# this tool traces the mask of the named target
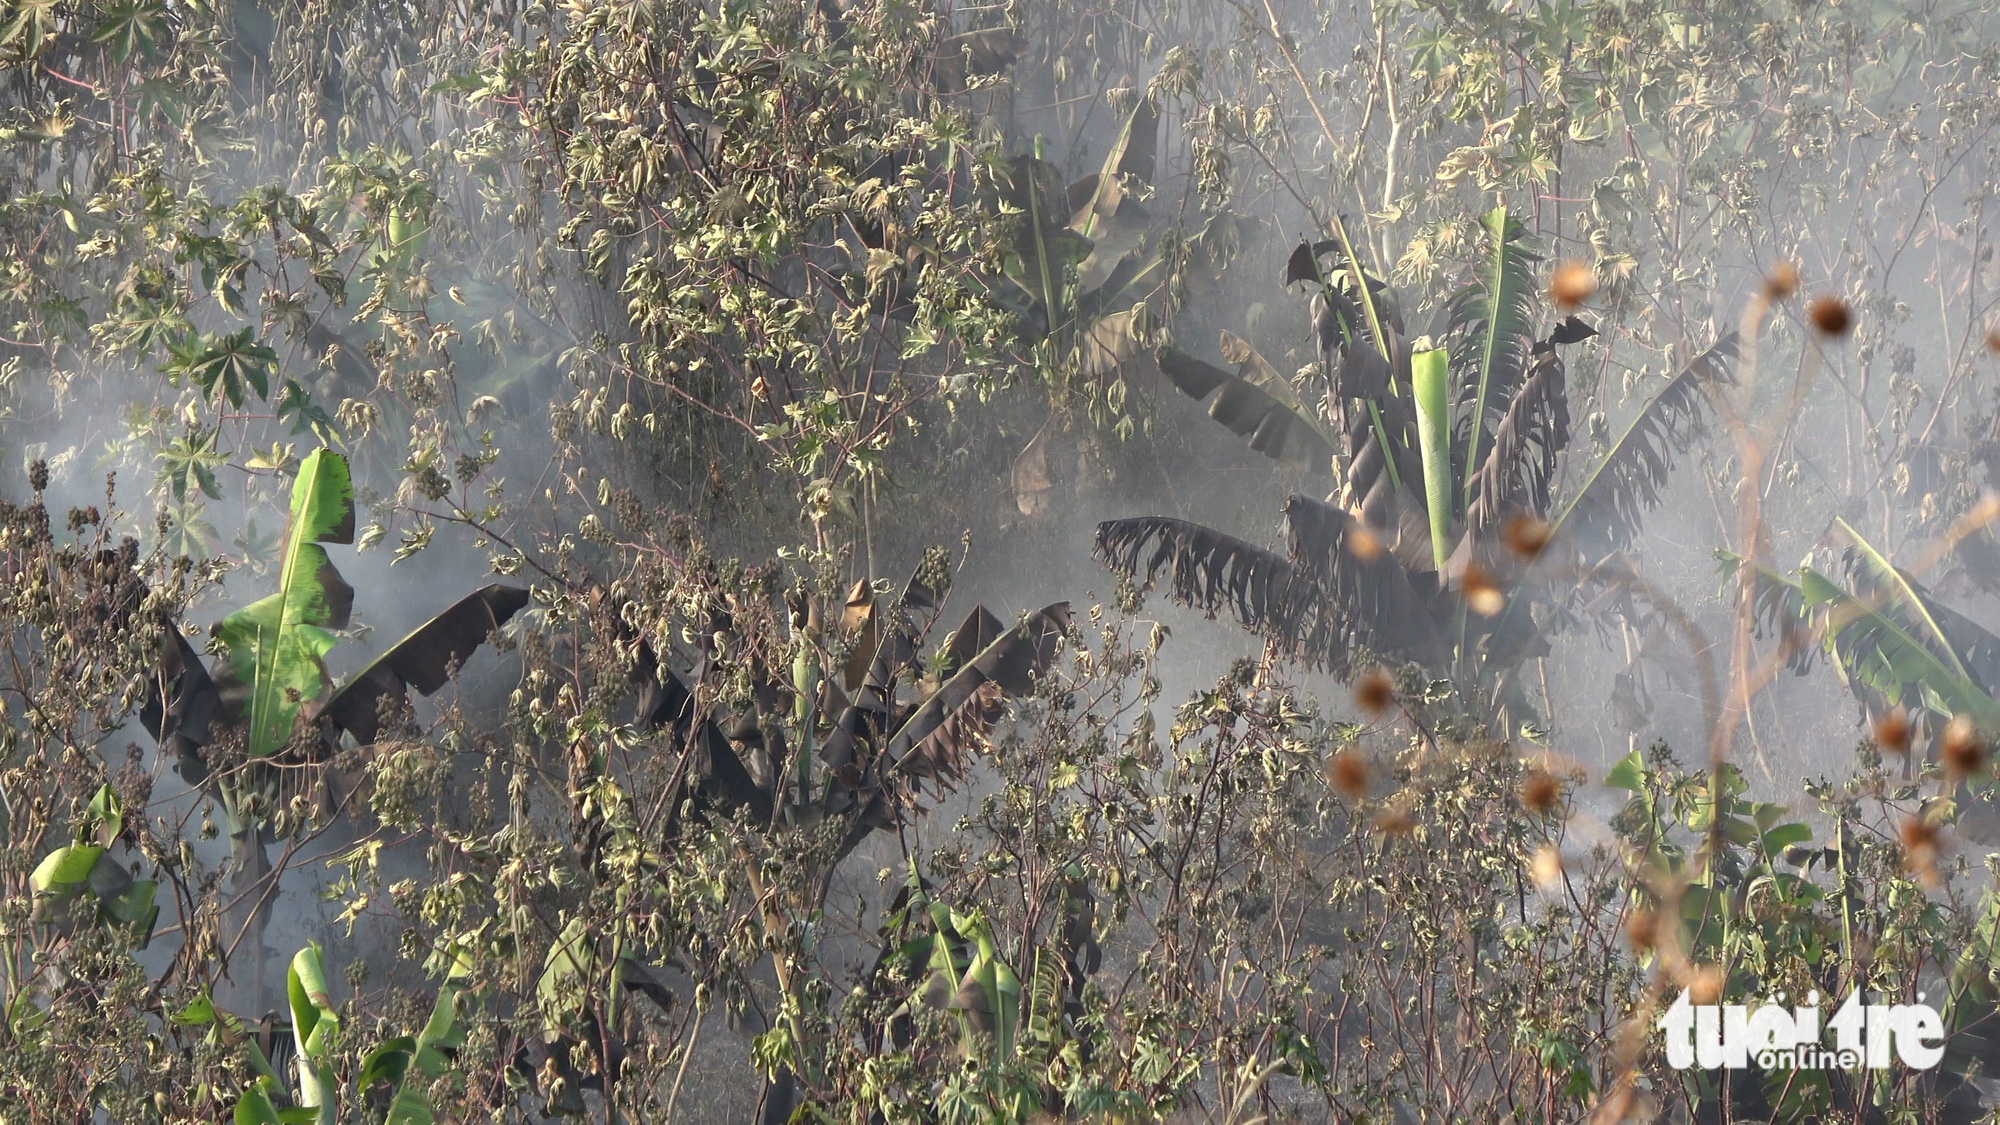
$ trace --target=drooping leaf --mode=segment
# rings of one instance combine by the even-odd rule
[[[410,687],[427,697],[444,685],[451,670],[462,664],[492,634],[530,602],[528,590],[493,583],[465,597],[404,638],[354,676],[329,699],[322,713],[338,728],[352,735],[358,744],[368,745],[376,739],[385,702],[393,709],[402,706]]]
[[[1520,384],[1493,434],[1485,460],[1473,475],[1467,517],[1475,534],[1495,526],[1509,508],[1522,507],[1538,515],[1548,512],[1560,452],[1567,447],[1570,437],[1564,363],[1552,348],[1538,353],[1527,377]]]
[[[142,724],[162,750],[175,756],[183,779],[196,786],[208,776],[201,751],[211,741],[214,724],[226,721],[226,709],[220,694],[198,654],[176,626],[167,625],[160,661],[151,678],[139,715]]]
[[[1269,369],[1260,358],[1244,361],[1237,375],[1203,362],[1168,344],[1156,352],[1160,369],[1177,388],[1199,402],[1214,393],[1207,412],[1233,432],[1248,439],[1251,448],[1275,460],[1293,462],[1320,472],[1331,472],[1333,443],[1319,423],[1306,412],[1289,383],[1272,373],[1268,379],[1258,377]]]
[[[1066,273],[1091,253],[1092,241],[1066,225],[1067,215],[1060,211],[1068,197],[1055,166],[1030,155],[1018,155],[993,165],[990,194],[1005,231],[1006,251],[1002,272],[1042,310],[1050,336],[1061,334],[1069,324]]]
[[[1968,668],[1952,638],[1941,625],[1926,593],[1842,518],[1836,517],[1833,524],[1837,537],[1845,540],[1844,557],[1847,573],[1855,593],[1895,618],[1903,628],[1960,676],[1970,676]]]
[[[1449,648],[1436,617],[1437,576],[1433,573],[1414,574],[1372,535],[1362,535],[1361,521],[1345,510],[1304,495],[1292,495],[1284,508],[1291,558],[1304,578],[1321,594],[1331,619],[1326,632],[1337,641],[1321,662],[1344,679],[1350,670],[1351,650],[1358,644],[1381,655],[1415,662],[1439,671],[1448,663]]]
[[[630,678],[636,697],[639,727],[664,729],[670,733],[679,752],[686,756],[686,771],[696,779],[698,795],[705,804],[726,816],[739,808],[746,809],[752,822],[768,823],[774,806],[769,792],[755,782],[709,712],[698,712],[694,695],[677,675],[659,662],[649,642],[640,641],[637,660]]]
[[[1819,649],[1809,642],[1803,594],[1798,580],[1759,565],[1753,580],[1752,604],[1754,634],[1760,639],[1774,637],[1787,648],[1786,666],[1796,674],[1802,675],[1810,671]],[[1714,554],[1727,591],[1733,587],[1743,563],[1741,556],[1718,548]]]
[[[323,657],[337,641],[329,630],[346,626],[353,595],[319,543],[352,543],[354,528],[353,492],[345,459],[323,448],[303,460],[294,487],[278,592],[229,615],[215,627],[230,676],[244,697],[237,710],[247,729],[251,756],[260,757],[276,752],[290,741],[294,718],[305,701],[319,697],[325,680]]]
[[[1013,28],[1001,27],[976,30],[949,37],[943,41],[934,60],[936,85],[940,93],[951,94],[965,91],[969,78],[988,76],[1001,73],[1021,58],[1030,46],[1029,38]]]
[[[1262,633],[1302,657],[1318,660],[1337,649],[1315,587],[1285,557],[1212,529],[1170,517],[1151,516],[1100,522],[1094,552],[1107,567],[1148,589],[1165,570],[1169,597],[1213,617],[1226,608],[1246,628]]]
[[[1590,560],[1631,545],[1644,514],[1658,505],[1672,467],[1673,456],[1704,430],[1707,414],[1703,399],[1711,387],[1735,384],[1727,361],[1737,354],[1738,335],[1731,331],[1691,362],[1647,403],[1587,476],[1554,524],[1557,533],[1566,535]]]
[[[1069,604],[1064,602],[1044,607],[998,637],[949,678],[900,725],[882,755],[883,776],[949,778],[961,775],[965,751],[990,728],[998,715],[1001,698],[1025,696],[1032,691],[1034,678],[1047,670],[1069,625]]]
[[[1811,567],[1802,567],[1799,582],[1803,608],[1818,620],[1833,667],[1856,693],[1872,692],[1884,703],[1931,711],[1942,719],[1965,713],[1983,729],[2000,729],[2000,705],[1978,684],[1912,633],[1893,614],[1856,595]]]
[[[985,606],[979,605],[970,613],[962,624],[947,639],[941,673],[942,677],[948,679],[999,638],[1007,629]]]

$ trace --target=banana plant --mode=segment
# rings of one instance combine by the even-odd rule
[[[986,198],[1002,237],[1002,273],[1009,285],[993,287],[992,298],[1020,315],[1024,333],[1046,371],[1079,373],[1091,383],[1104,380],[1135,354],[1143,329],[1134,300],[1161,271],[1162,258],[1146,248],[1153,220],[1144,206],[1156,162],[1158,111],[1149,96],[1129,112],[1098,171],[1066,185],[1059,170],[1037,151],[998,160],[990,169]]]
[[[1095,906],[1080,869],[1073,864],[1066,870],[1058,918],[1044,939],[1024,952],[1025,974],[1003,956],[991,923],[976,909],[962,912],[939,900],[915,871],[890,906],[881,932],[884,946],[873,973],[879,979],[892,970],[918,983],[914,993],[886,1021],[885,1032],[895,1050],[907,1050],[913,1045],[918,1007],[952,1013],[959,1028],[958,1050],[976,1074],[971,1082],[943,1092],[941,1100],[991,1100],[1013,1120],[1027,1120],[1039,1111],[1061,1113],[1060,1093],[1041,1084],[1049,1062],[1067,1049],[1081,1050],[1082,987],[1102,959],[1092,933]],[[981,1117],[977,1107],[969,1107],[968,1119]]]
[[[34,897],[34,921],[60,927],[67,922],[66,913],[79,898],[94,904],[93,916],[99,925],[131,929],[136,949],[147,946],[160,910],[155,901],[157,882],[135,879],[111,851],[123,832],[125,806],[108,785],[101,787],[90,802],[74,842],[52,850],[31,873],[30,884]]]
[[[1842,519],[1835,518],[1828,538],[1840,551],[1845,584],[1805,561],[1790,575],[1759,566],[1753,580],[1753,602],[1759,634],[1777,637],[1787,648],[1787,664],[1799,675],[1808,672],[1817,658],[1823,658],[1865,710],[1878,714],[1899,706],[1914,716],[1928,715],[1936,726],[1962,715],[1987,732],[2000,730],[2000,705],[1992,693],[2000,681],[2000,638],[1943,604]],[[1729,552],[1717,552],[1719,568],[1729,582],[1736,580],[1744,560]]]
[[[640,634],[620,622],[616,643],[631,656],[632,730],[679,764],[667,839],[689,830],[678,812],[774,838],[812,828],[829,844],[798,859],[813,866],[807,883],[823,896],[838,866],[873,832],[894,830],[925,813],[925,801],[952,790],[1012,699],[1029,696],[1051,668],[1071,625],[1068,602],[1053,603],[1009,625],[978,605],[940,642],[929,641],[949,585],[943,554],[935,551],[899,586],[864,578],[835,599],[794,588],[775,609],[790,629],[788,660],[772,660],[729,610],[715,609],[687,634],[697,638],[685,680],[663,632]],[[631,992],[670,1002],[648,968],[673,952],[641,948],[637,935],[591,928],[575,915],[561,919],[542,976],[543,1033],[525,1037],[513,1061],[531,1084],[552,1069],[559,1080],[542,1094],[564,1105],[589,1083],[615,1078],[622,1061],[616,1006]],[[659,867],[662,848],[606,812],[619,807],[617,779],[609,774],[585,783],[604,830],[592,834],[583,865],[608,880]],[[773,1065],[766,1101],[766,1120],[784,1120],[796,1096],[795,1074],[788,1063]],[[608,1006],[577,1011],[575,981],[609,979]],[[718,686],[747,672],[749,692],[720,707]],[[597,1056],[594,1068],[579,1074],[569,1061],[577,1048]]]
[[[362,747],[375,743],[385,714],[400,711],[412,687],[425,696],[441,688],[452,670],[529,601],[527,590],[495,584],[476,590],[407,636],[342,685],[334,684],[323,663],[349,619],[354,596],[323,545],[351,543],[355,520],[353,488],[347,463],[340,454],[323,448],[302,459],[293,486],[275,593],[225,616],[212,630],[219,654],[209,669],[175,622],[170,627],[139,719],[163,750],[174,753],[188,782],[212,787],[225,811],[236,850],[231,888],[240,905],[231,923],[238,933],[260,932],[264,911],[256,887],[271,869],[264,850],[268,808],[274,807],[279,772],[266,768],[270,763],[327,760],[346,737]],[[224,732],[241,739],[248,753],[245,767],[211,779],[206,750]]]
[[[1707,388],[1732,383],[1733,333],[1700,354],[1646,402],[1600,460],[1572,470],[1566,368],[1560,351],[1598,334],[1580,318],[1543,309],[1535,276],[1536,252],[1522,224],[1501,207],[1482,217],[1485,245],[1466,285],[1445,298],[1434,334],[1413,340],[1405,335],[1403,298],[1363,266],[1339,221],[1330,240],[1301,244],[1287,260],[1284,282],[1308,287],[1320,376],[1294,385],[1233,335],[1223,339],[1227,371],[1168,344],[1158,351],[1162,374],[1255,450],[1336,482],[1326,499],[1296,493],[1283,503],[1289,548],[1282,554],[1177,517],[1147,516],[1106,521],[1097,528],[1096,553],[1107,566],[1148,590],[1164,580],[1173,599],[1213,615],[1226,610],[1284,654],[1348,679],[1363,662],[1357,655],[1421,665],[1431,676],[1452,678],[1483,721],[1533,716],[1515,674],[1521,662],[1548,649],[1531,605],[1555,605],[1558,593],[1528,565],[1547,545],[1584,575],[1630,544],[1645,513],[1658,504],[1674,460],[1705,428]]]
[[[233,1113],[235,1125],[331,1125],[343,1116],[334,1054],[340,1023],[332,1002],[319,946],[309,945],[298,951],[287,970],[287,987],[297,1085],[286,1106],[286,1089],[266,1050],[254,1041],[248,1045],[254,1076],[241,1095]],[[387,1090],[386,1109],[376,1108],[384,1125],[431,1125],[436,1119],[429,1088],[453,1066],[452,1054],[465,1042],[465,1026],[457,1012],[469,967],[463,956],[454,955],[429,1017],[417,1034],[393,1037],[375,1046],[361,1062],[349,1104],[358,1107],[376,1092]],[[189,1025],[213,1024],[221,1033],[243,1037],[242,1023],[202,997],[175,1016],[176,1022]]]
[[[846,826],[838,856],[844,856],[872,831],[894,827],[921,799],[926,783],[943,792],[965,769],[966,760],[1004,710],[1004,699],[1025,697],[1051,664],[1070,623],[1068,602],[1047,605],[1009,627],[980,605],[926,657],[920,641],[930,630],[942,595],[920,570],[893,596],[866,578],[856,582],[837,611],[825,612],[801,599],[790,609],[796,647],[790,682],[768,677],[755,686],[756,702],[723,716],[697,707],[695,693],[642,642],[634,672],[639,726],[664,729],[700,761],[690,775],[703,808],[726,815],[744,811],[752,822],[770,827],[838,821]],[[822,670],[834,652],[846,652],[835,668]]]

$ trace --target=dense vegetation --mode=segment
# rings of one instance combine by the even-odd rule
[[[2000,163],[2000,16],[1973,2],[1329,0],[499,0],[484,4],[0,0],[0,1121],[473,1121],[1969,1121],[2000,1103],[2000,822],[1986,747],[2000,732],[1999,268],[1989,201]],[[1669,1003],[1855,991],[1939,1009],[1948,1051],[1937,1069],[1670,1069],[1653,1025]]]

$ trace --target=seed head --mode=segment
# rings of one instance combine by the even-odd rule
[[[1524,774],[1520,784],[1519,795],[1523,806],[1536,815],[1548,815],[1557,809],[1562,799],[1562,784],[1554,774],[1542,768],[1532,768]]]
[[[1367,795],[1370,782],[1370,772],[1368,764],[1358,749],[1350,746],[1335,756],[1329,767],[1329,780],[1337,792],[1351,800],[1359,800]]]
[[[1657,947],[1659,936],[1659,919],[1656,913],[1647,909],[1639,908],[1633,910],[1626,921],[1626,935],[1628,943],[1634,952],[1643,954],[1651,951]]]
[[[1554,271],[1550,283],[1550,296],[1561,310],[1566,312],[1581,306],[1595,292],[1597,285],[1594,274],[1588,266],[1577,260],[1568,260],[1559,264]]]
[[[1936,826],[1918,815],[1905,819],[1898,828],[1903,851],[1903,866],[1905,871],[1918,876],[1926,884],[1936,883],[1937,877],[1937,862],[1939,850],[1939,834]]]
[[[1775,264],[1765,280],[1764,293],[1769,300],[1780,301],[1790,298],[1797,290],[1799,283],[1799,275],[1796,265],[1789,261],[1781,261]]]
[[[38,493],[45,491],[49,482],[49,468],[46,460],[38,458],[31,462],[29,469],[29,484],[32,491]]]
[[[1564,876],[1563,860],[1557,848],[1553,844],[1543,843],[1535,852],[1530,862],[1529,870],[1532,880],[1542,891],[1552,893],[1562,888]]]
[[[1503,540],[1510,551],[1529,560],[1537,557],[1548,544],[1552,530],[1548,523],[1531,515],[1517,513],[1507,521],[1503,529]]]
[[[1399,837],[1408,835],[1414,830],[1415,824],[1414,818],[1407,812],[1399,809],[1387,809],[1379,813],[1374,820],[1375,827],[1385,836]]]
[[[1719,966],[1690,964],[1683,973],[1683,981],[1688,990],[1691,1002],[1698,1005],[1715,1004],[1720,1000],[1726,975]]]
[[[1498,615],[1505,608],[1505,596],[1489,574],[1477,564],[1468,564],[1465,569],[1461,584],[1464,596],[1469,607],[1480,616],[1491,618]]]
[[[1363,675],[1355,687],[1355,701],[1364,711],[1372,715],[1379,715],[1389,707],[1393,700],[1394,691],[1391,679],[1382,669],[1376,668]]]
[[[1357,524],[1347,531],[1344,541],[1347,548],[1357,560],[1365,563],[1372,562],[1381,555],[1383,549],[1379,537],[1366,527]]]
[[[1945,727],[1940,744],[1940,761],[1953,779],[1968,777],[1981,772],[1986,765],[1986,749],[1967,716],[1961,714],[1953,718]]]
[[[1912,727],[1906,713],[1901,707],[1893,707],[1876,718],[1873,729],[1874,738],[1879,747],[1887,752],[1900,755],[1908,752]]]
[[[1816,298],[1811,304],[1808,311],[1809,320],[1818,331],[1827,337],[1844,337],[1853,327],[1853,315],[1846,302],[1836,296],[1829,294]]]

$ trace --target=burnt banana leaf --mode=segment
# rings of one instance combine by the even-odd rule
[[[1464,493],[1468,506],[1491,438],[1491,427],[1497,425],[1527,374],[1533,341],[1529,333],[1535,292],[1533,269],[1540,256],[1533,251],[1525,226],[1502,205],[1481,217],[1488,244],[1471,283],[1452,297],[1446,309],[1451,353],[1460,360],[1455,373],[1471,449],[1465,464]]]
[[[954,674],[904,721],[888,744],[883,758],[888,771],[911,777],[953,778],[962,774],[965,751],[983,737],[1000,714],[1002,697],[1020,697],[1032,693],[1035,677],[1047,670],[1070,623],[1070,603],[1058,602],[1037,611],[993,641]]]
[[[1484,459],[1471,479],[1468,521],[1475,532],[1482,532],[1498,523],[1502,514],[1512,507],[1524,507],[1538,513],[1548,511],[1559,454],[1570,441],[1570,424],[1565,385],[1565,364],[1552,350],[1540,351],[1491,436]]]
[[[1006,631],[1006,626],[982,605],[976,607],[947,641],[941,674],[947,680],[982,652]]]
[[[1185,394],[1199,402],[1213,394],[1208,410],[1209,415],[1249,442],[1250,448],[1275,460],[1295,463],[1321,473],[1330,473],[1334,448],[1323,428],[1306,412],[1291,385],[1273,372],[1252,351],[1236,375],[1198,359],[1168,344],[1157,350],[1159,369]]]
[[[444,685],[452,669],[461,664],[494,632],[530,601],[527,590],[494,583],[472,593],[404,638],[331,696],[322,714],[335,726],[352,735],[361,746],[373,743],[379,731],[384,700],[404,703],[409,687],[428,697]]]
[[[1383,656],[1412,661],[1436,671],[1448,667],[1450,648],[1437,621],[1439,594],[1435,572],[1412,572],[1373,536],[1358,536],[1362,522],[1345,510],[1304,495],[1292,495],[1285,508],[1291,558],[1302,575],[1325,600],[1330,630]],[[1322,661],[1338,675],[1346,676],[1349,644],[1342,643],[1325,655]]]
[[[1648,402],[1585,480],[1556,523],[1558,532],[1573,540],[1589,562],[1632,544],[1645,513],[1658,506],[1672,468],[1673,458],[1707,427],[1706,395],[1715,387],[1735,384],[1728,361],[1737,354],[1738,336],[1732,331],[1692,361]]]
[[[1199,609],[1212,618],[1226,607],[1245,628],[1266,636],[1287,651],[1318,666],[1346,658],[1340,626],[1328,614],[1319,590],[1284,557],[1213,529],[1170,517],[1149,516],[1100,522],[1094,550],[1105,566],[1150,590],[1162,570],[1167,572],[1169,597],[1180,604]]]
[[[638,725],[668,730],[681,753],[691,755],[687,771],[698,779],[698,793],[703,802],[726,816],[743,807],[755,823],[769,823],[774,808],[771,794],[756,783],[712,717],[697,713],[695,696],[674,672],[660,664],[649,642],[641,641],[635,668],[630,675],[638,705]]]
[[[213,724],[229,721],[221,695],[196,651],[176,627],[170,625],[158,668],[139,713],[141,723],[162,750],[175,754],[182,778],[192,785],[200,785],[209,776],[201,750],[211,741]]]

